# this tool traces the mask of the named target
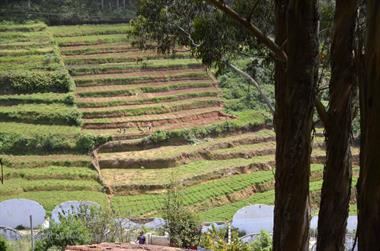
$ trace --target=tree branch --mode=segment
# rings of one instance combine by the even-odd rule
[[[264,101],[272,113],[273,115],[274,113],[274,109],[269,98],[267,97],[259,85],[256,80],[247,73],[240,69],[236,66],[230,63],[227,63],[229,67],[239,74],[245,78],[256,87]]]
[[[329,117],[325,107],[320,100],[320,99],[317,98],[315,102],[315,106],[318,114],[321,120],[324,125],[326,131],[328,132],[329,130]]]
[[[262,43],[270,50],[274,53],[274,54],[280,61],[287,62],[287,55],[284,50],[283,50],[272,40],[268,37],[247,19],[243,17],[240,16],[236,11],[232,9],[222,1],[214,0],[206,0],[210,3],[223,12],[235,21],[242,25],[244,27],[248,30],[250,34],[256,38]]]

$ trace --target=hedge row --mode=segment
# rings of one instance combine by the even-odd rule
[[[82,115],[78,109],[74,106],[69,106],[58,104],[50,104],[46,105],[42,104],[33,104],[29,105],[24,105],[6,106],[0,107],[0,121],[15,121],[20,122],[40,124],[59,125],[74,125],[79,126],[82,122]]]
[[[73,105],[74,103],[74,95],[71,91],[70,93],[40,93],[30,94],[10,95],[6,95],[0,96],[0,105],[4,105],[3,106],[7,105],[28,104],[53,104],[57,103],[60,104]]]
[[[74,82],[68,74],[67,71],[58,71],[54,72],[18,72],[0,73],[0,92],[7,93],[34,93],[41,92],[39,93],[48,92],[69,92],[74,90],[75,84]]]
[[[193,143],[198,139],[209,137],[216,137],[224,135],[229,133],[243,131],[253,131],[261,129],[265,127],[271,127],[271,119],[268,118],[268,116],[260,112],[252,111],[246,111],[239,114],[240,113],[235,113],[238,117],[237,119],[220,123],[215,124],[210,126],[187,129],[172,131],[156,131],[151,135],[143,139],[142,144],[159,144],[171,141],[172,140],[176,141],[181,140]],[[244,118],[247,116],[251,117],[248,119]]]
[[[0,153],[20,155],[27,153],[28,154],[41,154],[64,153],[88,153],[98,146],[107,142],[111,138],[104,136],[97,136],[90,134],[82,134],[78,133],[75,137],[68,137],[64,134],[49,133],[49,132],[34,134],[26,136],[22,133],[8,133],[0,132]]]

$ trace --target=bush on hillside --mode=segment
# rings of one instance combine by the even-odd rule
[[[170,239],[170,245],[172,246],[184,248],[192,248],[197,246],[199,242],[200,232],[200,226],[194,214],[187,209],[184,205],[179,193],[177,192],[175,187],[168,189],[167,198],[165,202],[163,215],[166,221],[165,230],[169,233]]]
[[[0,238],[0,251],[6,251],[10,248],[9,247],[6,240],[1,235]]]
[[[61,222],[62,223],[58,224],[53,221],[48,229],[43,230],[42,234],[43,238],[35,243],[35,251],[46,251],[53,247],[59,248],[62,250],[69,245],[76,245],[89,244],[91,240],[91,235],[89,231],[82,220],[72,216],[67,218],[60,218]]]
[[[89,134],[80,134],[68,137],[67,135],[61,134],[45,133],[47,134],[38,134],[27,136],[22,133],[6,133],[0,132],[0,153],[9,154],[46,154],[68,152],[87,153],[93,150],[98,146],[110,140],[109,137],[103,136],[97,136]]]
[[[28,71],[20,72],[14,71],[16,72],[2,73],[0,76],[0,91],[7,93],[34,93],[41,92],[39,93],[48,92],[69,92],[73,90],[75,85],[73,79],[68,75],[67,71],[45,72],[36,72]]]
[[[272,238],[268,232],[262,231],[261,230],[260,234],[250,245],[251,250],[256,251],[272,251]]]
[[[231,230],[231,241],[232,242],[228,243],[228,228],[216,229],[213,224],[212,227],[209,231],[202,235],[200,245],[204,248],[208,250],[219,251],[233,251],[237,250],[242,251],[246,251],[250,250],[255,251],[259,250],[250,249],[247,244],[242,242],[239,238],[239,232],[235,230]]]

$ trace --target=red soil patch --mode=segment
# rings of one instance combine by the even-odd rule
[[[163,102],[151,104],[146,104],[126,105],[109,107],[89,108],[81,108],[79,109],[83,112],[100,112],[105,111],[103,112],[131,109],[135,109],[152,107],[163,106],[169,106],[167,107],[178,105],[185,103],[190,103],[200,101],[218,100],[222,101],[218,98],[202,97],[196,97],[194,98],[190,98],[183,100],[179,101],[175,101]]]
[[[211,107],[209,108],[196,109],[190,110],[165,114],[153,115],[136,116],[132,116],[117,118],[113,118],[107,119],[107,122],[103,123],[93,123],[94,120],[90,119],[85,120],[84,128],[89,129],[131,128],[132,127],[155,127],[162,126],[168,124],[173,124],[192,123],[198,120],[210,120],[210,119],[214,122],[218,120],[225,120],[231,118],[221,112],[222,108],[220,107]]]
[[[124,101],[128,102],[147,100],[143,102],[146,104],[150,103],[150,99],[154,98],[158,98],[170,96],[174,96],[184,94],[193,93],[216,92],[219,94],[221,94],[220,90],[214,87],[208,87],[206,88],[192,88],[177,90],[171,90],[166,92],[150,93],[139,93],[133,96],[125,96],[103,97],[77,97],[76,100],[77,103],[102,103],[114,101]],[[197,81],[188,81],[193,83]],[[199,82],[205,82],[204,80]],[[76,88],[79,89],[80,87]]]
[[[107,243],[102,243],[100,244],[87,245],[77,246],[70,246],[66,247],[65,251],[103,251],[107,250],[114,251],[177,251],[184,250],[186,249],[181,249],[169,247],[150,245],[125,244]]]

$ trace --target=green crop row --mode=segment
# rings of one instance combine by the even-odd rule
[[[7,70],[9,69],[13,69],[17,68],[18,73],[19,72],[24,71],[31,71],[46,72],[50,72],[62,70],[62,65],[59,63],[50,63],[46,64],[44,63],[34,62],[34,63],[14,64],[16,63],[4,64],[0,65],[0,72],[9,72],[13,70]]]
[[[161,114],[193,109],[202,108],[213,106],[217,106],[222,105],[222,100],[216,99],[211,99],[207,100],[199,100],[183,103],[178,103],[174,105],[166,105],[162,104],[157,106],[150,106],[142,108],[136,108],[134,109],[128,108],[117,110],[99,111],[95,111],[83,112],[84,117],[111,117],[130,116],[134,116],[156,114]]]
[[[107,107],[127,105],[149,104],[156,103],[176,101],[183,100],[200,97],[209,97],[211,98],[216,97],[220,94],[216,91],[215,92],[209,91],[205,91],[207,92],[197,92],[172,95],[142,99],[144,98],[129,101],[127,100],[113,100],[101,102],[86,102],[78,101],[77,99],[76,104],[79,106],[77,107],[86,108]]]
[[[161,82],[167,81],[194,80],[209,80],[207,73],[202,71],[202,72],[181,73],[164,76],[160,77],[154,76],[144,76],[122,77],[105,77],[101,79],[78,79],[74,82],[79,86],[93,86],[109,84],[116,85],[126,85],[131,84],[148,82],[155,81],[163,81]]]
[[[113,175],[119,175],[124,176],[123,180],[113,182],[113,186],[126,185],[124,184],[135,185],[143,187],[149,185],[159,186],[163,187],[169,185],[173,177],[175,177],[176,181],[180,182],[191,179],[199,179],[201,178],[207,180],[207,175],[213,175],[218,172],[223,172],[232,169],[237,169],[241,167],[252,167],[274,161],[274,155],[266,155],[248,159],[241,158],[222,160],[205,160],[195,161],[188,164],[170,168],[150,169],[141,168],[137,169],[102,169],[102,173],[104,176]]]
[[[35,48],[43,48],[49,46],[50,46],[54,43],[53,42],[52,40],[47,40],[45,41],[30,41],[22,42],[4,43],[0,43],[0,49],[8,49],[8,50],[12,49],[16,49]]]
[[[243,207],[253,204],[265,204],[272,205],[274,202],[274,190],[270,190],[262,193],[258,193],[248,198],[243,200],[218,207],[213,208],[199,213],[200,219],[203,221],[222,221],[231,220],[233,216],[237,211]],[[315,192],[320,191],[322,184],[322,180],[318,180],[310,182],[309,188],[310,192]],[[353,184],[356,184],[356,179],[353,179]]]
[[[13,121],[30,123],[43,124],[75,125],[80,126],[82,122],[81,117],[82,115],[79,111],[75,106],[70,106],[59,104],[19,104],[21,105],[6,106],[0,107],[0,121]]]
[[[131,30],[131,26],[127,24],[119,24],[105,25],[101,24],[103,25],[86,25],[64,26],[52,26],[48,28],[53,34],[56,37],[68,37],[81,36],[96,35],[119,34],[125,34],[130,32]]]
[[[177,139],[187,140],[197,138],[203,138],[212,136],[215,137],[227,134],[232,132],[239,131],[250,131],[265,125],[269,123],[269,119],[268,115],[259,111],[249,110],[242,112],[237,112],[233,114],[237,117],[236,119],[224,122],[216,123],[210,126],[188,129],[168,131],[157,131],[148,137],[144,138],[144,144],[156,143],[155,144],[166,142],[174,139],[179,140]]]
[[[10,22],[0,22],[0,32],[33,32],[42,31],[46,29],[47,28],[46,24],[39,22],[29,22],[21,24],[17,24]]]
[[[103,97],[124,96],[131,96],[135,95],[139,93],[153,93],[166,92],[174,90],[182,90],[192,88],[203,88],[212,87],[212,83],[202,82],[195,82],[193,83],[181,83],[165,86],[149,86],[137,88],[133,88],[124,90],[114,90],[95,92],[85,92],[79,93],[80,98],[81,97]]]
[[[68,65],[77,65],[96,64],[116,63],[137,62],[137,59],[139,59],[143,62],[147,60],[162,59],[187,59],[191,58],[191,54],[186,53],[173,55],[172,54],[166,55],[168,54],[158,54],[152,53],[151,55],[147,55],[135,57],[129,57],[121,55],[119,57],[117,54],[113,55],[99,55],[96,57],[81,57],[69,58],[65,58],[65,64]]]
[[[201,66],[201,64],[195,60],[191,59],[183,59],[181,60],[177,59],[169,60],[154,60],[148,61],[138,64],[134,62],[119,64],[94,65],[78,67],[73,68],[69,69],[70,74],[74,76],[81,75],[106,73],[111,71],[115,72],[118,71],[122,72],[128,70],[141,70],[158,69],[189,68],[193,68]]]
[[[89,35],[85,36],[65,37],[57,37],[56,40],[59,46],[63,46],[63,47],[67,46],[80,45],[91,45],[107,43],[126,42],[130,42],[130,38],[129,35],[125,34],[113,34],[109,35]]]
[[[1,128],[0,137],[0,153],[15,154],[26,153],[30,154],[37,153],[37,154],[41,153],[45,154],[49,153],[70,152],[77,152],[86,153],[109,140],[109,137],[101,136],[97,136],[90,134],[82,134],[79,127],[43,125],[39,125],[16,123],[0,123]]]
[[[53,104],[57,103],[61,104],[72,105],[74,104],[74,93],[70,92],[71,93],[38,93],[30,94],[8,95],[0,95],[0,105],[7,105],[28,104]]]
[[[96,171],[91,169],[87,167],[73,167],[51,166],[48,167],[40,168],[6,168],[4,170],[4,178],[7,180],[11,179],[20,178],[28,180],[58,179],[75,180],[98,180],[98,175]]]
[[[59,191],[63,192],[68,191],[83,191],[81,190],[90,191],[102,191],[102,187],[101,184],[94,180],[71,180],[73,179],[65,180],[50,179],[42,180],[29,180],[17,178],[15,179],[9,179],[4,182],[0,191],[0,195],[14,195],[22,192],[43,191]]]
[[[14,57],[0,57],[0,62],[2,65],[5,64],[11,65],[11,64],[19,66],[22,64],[29,64],[46,65],[50,63],[60,63],[60,59],[57,55],[56,53],[47,53],[49,54],[41,55],[29,55]]]
[[[9,56],[10,57],[14,57],[30,55],[42,55],[54,52],[54,50],[52,47],[49,47],[45,48],[41,48],[15,49],[0,50],[0,57],[5,57]]]
[[[12,168],[13,172],[17,168],[24,169],[37,168],[41,168],[54,166],[58,166],[63,168],[70,167],[79,167],[77,166],[90,167],[91,165],[91,157],[88,155],[69,154],[53,155],[52,154],[48,155],[1,155],[0,156],[5,166]]]
[[[0,91],[4,93],[25,93],[48,92],[69,92],[73,90],[75,85],[73,81],[66,71],[60,71],[58,72],[16,72],[2,73],[0,76]]]
[[[128,44],[124,43],[117,43],[113,44],[105,44],[107,45],[97,47],[85,46],[79,48],[77,47],[64,47],[61,51],[62,55],[68,56],[79,55],[91,55],[96,54],[117,53],[121,53],[131,51],[137,51],[137,49],[132,47]]]
[[[44,31],[39,31],[37,32],[2,32],[0,38],[0,43],[5,43],[7,44],[19,42],[31,42],[48,41],[52,41],[52,39],[50,35]]]
[[[104,208],[109,208],[108,201],[105,193],[90,191],[42,191],[38,192],[25,192],[13,195],[0,196],[0,201],[1,201],[13,198],[21,198],[34,200],[38,202],[49,212],[50,212],[58,205],[63,202],[76,200],[81,201],[90,201],[95,202],[99,204]]]
[[[179,191],[180,196],[183,198],[183,202],[185,206],[189,206],[222,196],[226,196],[233,193],[255,185],[259,185],[273,180],[274,179],[272,171],[258,171],[253,173],[237,175],[205,183],[202,184],[184,188]],[[166,197],[165,195],[133,195],[129,196],[114,196],[112,200],[112,206],[116,211],[125,213],[127,211],[134,216],[142,215],[154,211],[159,211],[162,207]]]

